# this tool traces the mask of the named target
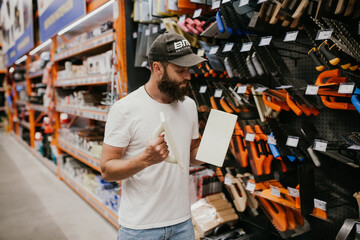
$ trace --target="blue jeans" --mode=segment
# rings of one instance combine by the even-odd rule
[[[175,225],[165,227],[148,229],[141,230],[125,228],[120,226],[117,240],[195,240],[194,228],[191,219],[186,221]]]

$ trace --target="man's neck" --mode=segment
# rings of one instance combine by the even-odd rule
[[[159,90],[155,79],[151,79],[151,77],[148,82],[144,85],[145,90],[150,97],[156,101],[163,104],[169,104],[171,103],[168,97],[163,93]]]

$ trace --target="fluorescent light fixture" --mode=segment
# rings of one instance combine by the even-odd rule
[[[16,59],[15,64],[19,64],[27,59],[27,55],[25,55],[23,56],[17,60]]]
[[[111,0],[109,1],[91,12],[83,17],[74,22],[66,27],[59,31],[57,35],[62,35],[68,31],[86,20],[95,15],[104,9],[108,6],[114,3],[115,1],[116,0]]]
[[[31,55],[33,55],[40,50],[51,43],[52,41],[52,39],[49,39],[47,40],[35,48],[28,53]]]
[[[9,70],[10,73],[14,72],[14,68],[12,66]]]

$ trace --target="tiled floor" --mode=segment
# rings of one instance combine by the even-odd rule
[[[117,229],[106,220],[63,182],[58,179],[55,175],[21,145],[17,141],[13,136],[0,132],[0,240],[34,239],[38,240],[49,239],[53,240],[72,239],[80,240],[103,239],[107,240],[116,239],[117,233]]]

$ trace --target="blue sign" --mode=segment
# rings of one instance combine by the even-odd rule
[[[4,62],[7,67],[13,64],[14,62],[25,54],[34,47],[33,24],[32,4],[32,0],[4,0],[0,10],[0,25],[3,27],[1,31],[2,37],[2,46],[4,54]]]
[[[86,7],[85,0],[38,0],[39,14],[40,36],[41,43],[55,35],[59,31],[80,17],[86,14]]]

